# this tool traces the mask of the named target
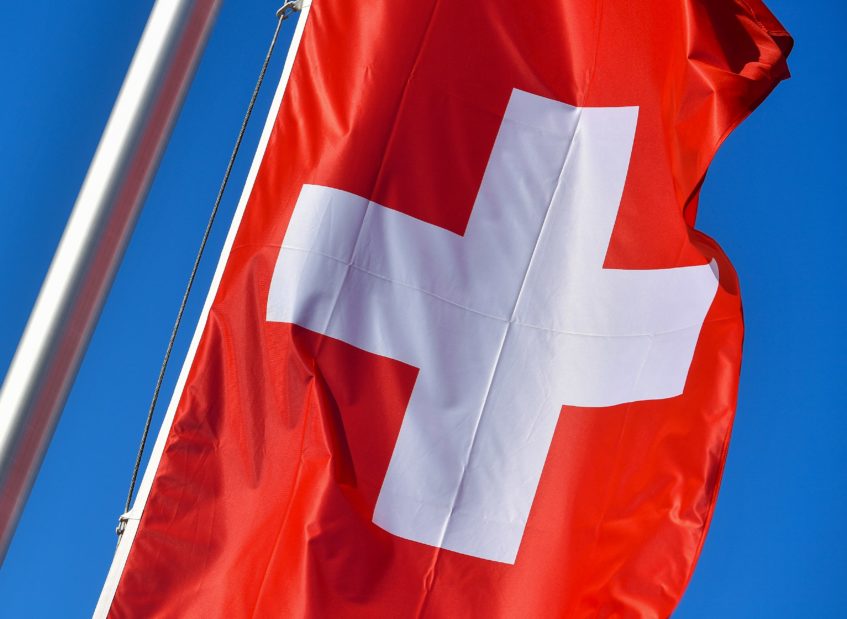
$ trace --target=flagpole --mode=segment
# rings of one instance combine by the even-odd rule
[[[220,0],[156,0],[138,46],[17,349],[0,391],[0,563],[4,556],[87,345],[188,86],[219,8]]]

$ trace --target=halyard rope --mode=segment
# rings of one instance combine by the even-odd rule
[[[137,481],[155,409],[167,367],[197,271],[233,167],[237,155],[276,44],[283,21],[295,12],[299,11],[302,0],[288,1],[276,11],[277,24],[239,131],[208,221],[197,252],[164,356],[162,364],[155,384],[130,482],[124,513],[120,518],[116,531],[120,539],[126,525],[128,511],[130,511]]]

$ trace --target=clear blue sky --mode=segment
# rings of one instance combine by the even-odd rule
[[[768,4],[797,39],[790,63],[794,75],[727,141],[708,175],[700,208],[699,227],[722,243],[741,277],[747,328],[738,414],[720,497],[703,555],[676,619],[847,617],[847,542],[843,531],[847,505],[845,349],[847,222],[842,202],[847,174],[843,23],[847,22],[847,7],[839,0],[770,0]],[[92,611],[113,552],[115,523],[122,507],[146,407],[191,262],[271,32],[278,3],[229,0],[222,11],[7,558],[0,572],[0,617],[86,617]],[[7,368],[153,1],[38,1],[8,5],[0,22],[0,137],[0,374]],[[287,24],[204,263],[165,389],[172,388],[255,146],[293,27]]]

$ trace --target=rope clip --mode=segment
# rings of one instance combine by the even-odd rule
[[[276,16],[281,20],[284,20],[291,16],[293,13],[301,11],[303,6],[303,0],[289,0],[282,5],[276,12]]]
[[[120,539],[126,528],[129,518],[129,512],[126,512],[119,517],[119,521],[117,526],[115,530],[117,536]]]

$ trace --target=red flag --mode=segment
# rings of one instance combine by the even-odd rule
[[[694,567],[713,510],[735,407],[742,338],[741,306],[735,273],[716,243],[693,228],[699,190],[709,163],[722,140],[788,73],[785,62],[792,40],[759,0],[685,0],[478,2],[335,3],[318,0],[302,15],[294,46],[186,366],[97,610],[112,617],[668,617],[679,599]]]

